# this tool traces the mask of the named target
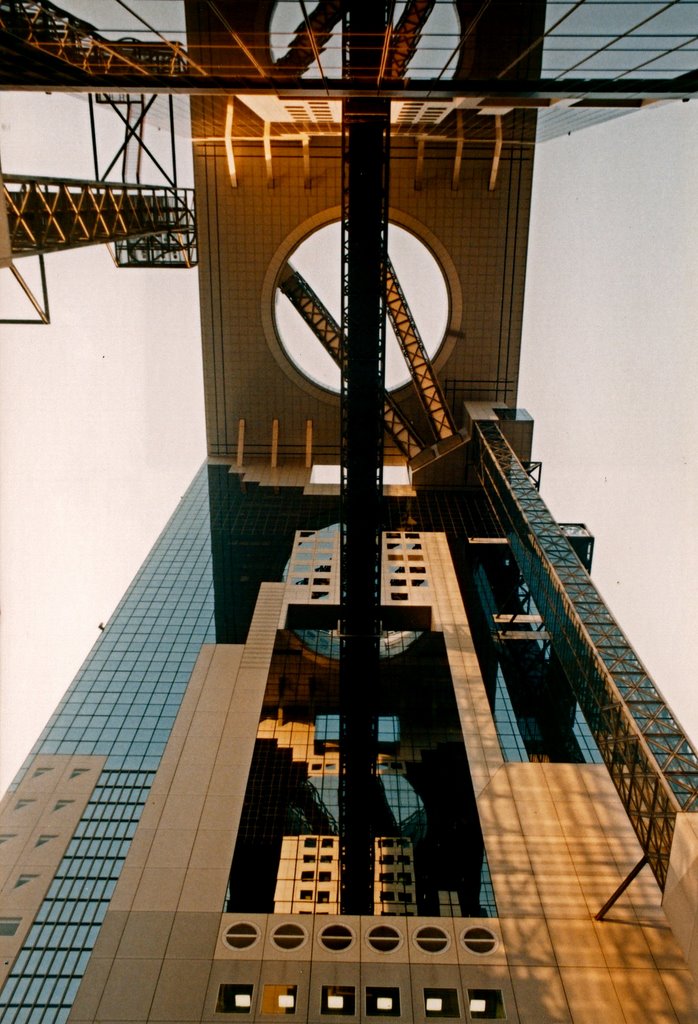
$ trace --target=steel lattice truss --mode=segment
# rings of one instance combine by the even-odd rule
[[[107,75],[134,74],[149,77],[155,74],[174,76],[195,70],[185,51],[178,43],[169,41],[141,43],[134,41],[112,41],[101,36],[91,24],[82,21],[46,0],[0,0],[0,29],[15,40],[61,61],[80,71],[90,75]]]
[[[389,45],[389,50],[385,64],[385,73],[388,78],[399,79],[406,75],[408,64],[416,51],[427,19],[431,13],[436,0],[410,0],[407,5],[392,33]]]
[[[521,572],[527,582],[573,690],[660,886],[664,887],[677,811],[698,811],[698,756],[606,605],[495,422],[477,422],[475,431],[479,444],[479,471],[487,494],[502,523]]]
[[[313,333],[333,359],[337,365],[341,367],[341,328],[302,275],[289,267],[288,272],[279,283],[279,288],[289,299]],[[386,390],[384,398],[383,420],[385,430],[399,449],[408,460],[414,458],[424,449],[425,445],[404,418],[397,405]]]
[[[149,236],[163,236],[162,244],[149,246],[152,251],[185,253],[188,266],[196,262],[195,226],[192,190],[160,186],[154,187],[29,177],[4,177],[4,199],[7,206],[12,253],[16,256],[40,254],[88,245]]]
[[[386,299],[388,315],[408,366],[418,395],[438,440],[443,440],[454,435],[456,429],[440,385],[431,365],[429,358],[390,259],[388,257],[386,269]]]
[[[314,61],[318,60],[334,29],[342,20],[345,4],[344,0],[327,0],[327,2],[320,4],[309,14],[304,10],[304,20],[297,28],[286,53],[276,63],[277,68],[294,70],[301,74],[308,70]]]

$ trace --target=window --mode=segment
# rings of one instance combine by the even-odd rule
[[[332,880],[332,876],[330,871],[320,871],[318,875],[318,880],[321,882],[328,882]]]
[[[399,988],[390,988],[369,986],[366,990],[366,1015],[371,1017],[376,1016],[400,1017],[400,995]]]
[[[468,989],[468,998],[470,1017],[477,1020],[485,1020],[504,1019],[506,1015],[504,1008],[503,998],[501,990],[485,989]]]
[[[332,838],[323,838],[321,841],[321,848],[332,848],[335,842]]]
[[[0,936],[10,936],[15,935],[21,922],[21,918],[16,918],[2,917],[0,920]]]
[[[352,986],[323,986],[321,997],[321,1013],[328,1015],[354,1015],[355,1011],[355,988]]]
[[[462,942],[464,946],[468,951],[482,955],[488,954],[496,949],[497,945],[497,938],[493,932],[486,928],[480,927],[472,927],[465,930],[462,936]]]
[[[459,1017],[459,1007],[457,990],[448,988],[424,988],[425,1013],[427,1018],[437,1017],[446,1018]]]
[[[297,985],[274,985],[268,984],[263,987],[262,1008],[262,1013],[267,1014],[293,1014],[296,1012],[297,990]]]
[[[347,949],[353,944],[355,936],[351,928],[345,925],[339,924],[327,925],[322,931],[319,938],[320,943],[327,949],[333,951],[342,951]]]
[[[379,925],[371,928],[367,935],[367,942],[370,947],[378,952],[391,952],[398,948],[402,942],[402,934],[394,928],[386,925]]]
[[[252,1005],[253,984],[220,984],[216,1006],[216,1013],[250,1013]]]
[[[258,939],[260,935],[260,931],[256,925],[245,922],[238,922],[227,929],[224,939],[225,943],[230,947],[234,949],[242,949],[251,947]]]
[[[318,904],[324,904],[330,902],[330,895],[329,891],[318,891],[317,900]]]
[[[416,945],[423,951],[429,953],[440,953],[447,949],[449,943],[448,934],[436,926],[427,926],[421,928],[415,933],[414,940]]]
[[[307,933],[305,929],[297,924],[289,922],[276,927],[272,934],[271,939],[272,943],[278,948],[283,949],[296,949],[303,945],[307,939]]]
[[[301,890],[299,896],[300,900],[305,901],[312,901],[313,897],[313,890]]]

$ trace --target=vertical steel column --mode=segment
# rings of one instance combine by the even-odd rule
[[[389,102],[380,100],[347,99],[343,110],[343,219],[342,223],[343,331],[341,412],[342,428],[341,629],[340,664],[340,805],[341,909],[344,914],[369,914],[373,913],[373,820],[377,726],[375,696],[378,683],[380,626],[380,537],[382,490],[385,321],[388,192]],[[371,51],[362,32],[384,31],[385,14],[380,5],[371,5],[370,14],[360,5],[351,14],[351,31],[359,30],[360,53],[349,48],[349,68],[364,78]]]

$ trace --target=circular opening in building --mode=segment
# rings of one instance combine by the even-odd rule
[[[395,950],[402,944],[402,937],[399,931],[389,926],[381,925],[373,928],[368,932],[366,940],[369,946],[376,951],[388,953]]]
[[[433,78],[451,78],[455,74],[460,48],[460,22],[454,3],[436,3],[421,25],[414,48],[404,45],[405,38],[409,42],[410,22],[403,23],[403,16],[410,13],[408,4],[399,0],[394,5],[392,24],[396,45],[389,56],[390,64],[385,70],[388,77]],[[275,4],[269,24],[271,56],[274,62],[298,69],[303,78],[340,77],[342,72],[342,35],[341,8],[337,5],[337,16],[324,19],[313,28],[324,37],[318,60],[303,47],[305,24],[303,5],[296,0]]]
[[[299,948],[307,941],[307,932],[302,926],[292,923],[285,923],[276,927],[272,933],[271,937],[271,941],[278,949],[290,950]]]
[[[483,955],[493,952],[497,948],[498,942],[497,938],[494,933],[488,929],[481,927],[473,927],[465,930],[462,935],[462,942],[464,947],[470,952]]]
[[[425,952],[433,954],[440,953],[447,949],[449,945],[449,937],[442,929],[430,926],[426,926],[419,929],[414,936],[414,941],[417,947]]]
[[[237,922],[227,930],[224,937],[224,941],[230,948],[237,949],[244,949],[253,946],[258,940],[260,936],[260,930],[256,925],[246,922]]]
[[[326,346],[337,351],[341,316],[341,227],[338,221],[315,230],[294,249],[280,275],[274,305],[276,331],[283,350],[289,360],[307,379],[327,390],[340,393],[340,370],[337,362]],[[444,273],[430,250],[414,234],[391,222],[389,229],[388,247],[395,278],[405,301],[394,298],[392,305],[403,328],[403,335],[415,328],[430,360],[436,356],[444,340],[449,312],[448,292]],[[385,378],[386,388],[391,391],[403,387],[412,377],[389,318],[386,329],[386,355]],[[307,322],[310,318],[325,340],[324,344]]]
[[[331,951],[342,951],[348,949],[353,944],[355,936],[353,931],[347,926],[339,924],[326,926],[321,932],[319,938],[320,944],[325,948]]]

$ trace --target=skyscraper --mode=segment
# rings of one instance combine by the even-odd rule
[[[552,5],[442,6],[457,26],[429,32],[431,5],[409,4],[390,34],[382,13],[350,6],[335,76],[322,66],[339,48],[340,5],[320,4],[284,37],[270,4],[189,4],[188,64],[169,73],[219,74],[222,84],[192,104],[210,465],[197,477],[40,740],[2,808],[4,986],[0,998],[7,1020],[216,1020],[234,1012],[255,1019],[503,1019],[541,1022],[697,1019],[693,993],[696,755],[589,580],[592,540],[581,524],[558,527],[539,498],[531,456],[532,419],[515,405],[536,113],[557,89],[572,103],[582,87],[551,84],[558,20]],[[588,78],[579,110],[546,108],[539,131],[618,103],[635,102],[622,88]],[[380,338],[388,318],[401,355],[385,380]],[[409,280],[399,228],[416,240],[417,280]],[[596,62],[611,44],[583,43],[581,24],[569,36]],[[427,312],[419,313],[419,280],[428,282]],[[653,91],[635,72],[632,93]],[[612,43],[631,28],[608,25]],[[329,265],[341,305],[322,271]]]

